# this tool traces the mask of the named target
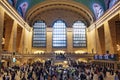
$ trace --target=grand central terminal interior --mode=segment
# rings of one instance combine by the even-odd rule
[[[0,0],[0,74],[1,80],[103,80],[101,77],[101,71],[104,75],[102,77],[106,80],[120,80],[120,58],[119,59],[120,53],[120,0]],[[86,79],[82,79],[81,75],[83,72],[86,76]],[[94,79],[94,75],[97,75],[97,78]],[[8,77],[12,79],[2,79]],[[89,77],[89,75],[93,75],[93,77]],[[17,74],[14,77],[13,74]],[[32,73],[32,76],[28,75]],[[114,79],[118,77],[119,79]],[[22,72],[17,75],[19,72]]]

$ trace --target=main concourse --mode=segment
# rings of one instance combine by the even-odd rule
[[[119,59],[120,53],[120,0],[0,0],[0,80],[120,80],[120,57]]]

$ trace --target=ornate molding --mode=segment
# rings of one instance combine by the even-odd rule
[[[120,0],[119,2],[106,12],[105,13],[103,16],[100,16],[102,17],[95,22],[96,26],[103,25],[100,23],[104,23],[104,22],[109,20],[113,18],[115,15],[119,14],[120,8]]]
[[[0,2],[1,8],[2,6],[5,12],[6,13],[14,20],[18,22],[16,23],[20,25],[20,26],[25,28],[29,31],[31,31],[31,28],[24,20],[18,13],[7,1],[8,0],[0,0]]]

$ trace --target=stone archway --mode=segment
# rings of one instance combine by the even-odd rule
[[[76,19],[81,19],[87,23],[87,25],[90,25],[94,21],[92,12],[85,6],[82,4],[78,3],[74,1],[68,1],[64,0],[60,1],[53,1],[53,2],[50,0],[50,1],[48,0],[46,1],[45,1],[34,6],[27,12],[26,16],[26,20],[32,27],[32,25],[36,20],[41,19],[47,21],[47,25],[50,26],[51,26],[50,22],[53,17],[54,19],[52,20],[55,20],[57,18],[62,18],[62,19],[64,18],[67,22],[71,23],[73,22],[68,22],[73,19],[74,19],[74,16],[76,15],[80,15],[76,17],[78,18]],[[62,14],[66,15],[66,16],[62,16]],[[49,13],[52,11],[54,13]],[[65,17],[68,15],[69,15],[67,18]],[[74,21],[76,20],[72,20]],[[58,16],[59,15],[61,16]]]

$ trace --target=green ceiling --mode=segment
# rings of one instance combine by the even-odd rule
[[[93,4],[96,3],[99,5],[100,5],[101,9],[102,9],[103,13],[108,9],[112,7],[110,6],[112,6],[119,0],[72,0],[78,2],[86,6],[86,8],[87,6],[89,10],[90,8],[91,12],[94,12],[92,13],[96,16],[93,8]],[[20,8],[19,10],[20,5],[24,2],[26,2],[28,6],[25,12],[25,13],[31,8],[35,5],[41,3],[39,2],[43,2],[46,0],[8,0],[9,3],[17,9],[17,12],[18,10],[20,14]],[[108,8],[108,6],[109,6],[109,7]],[[23,16],[23,15],[22,14],[22,16]]]

